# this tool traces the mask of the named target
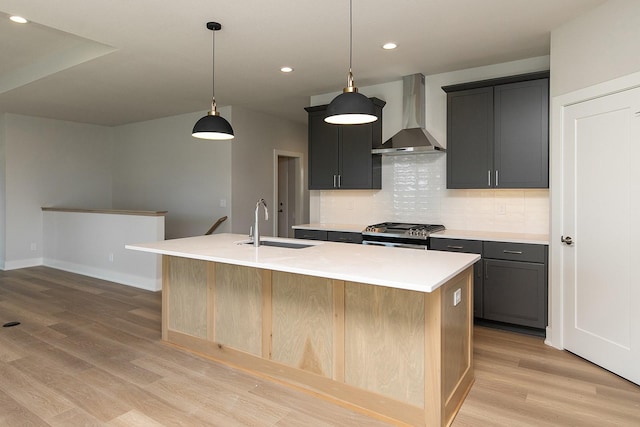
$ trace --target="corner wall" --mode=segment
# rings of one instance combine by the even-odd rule
[[[230,216],[216,232],[227,232],[231,230],[231,148],[234,141],[210,141],[197,139],[191,136],[193,125],[207,112],[197,112],[124,125],[114,128],[113,209],[125,209],[159,211],[168,211],[165,220],[165,235],[166,239],[203,235],[219,217]],[[231,107],[220,108],[221,115],[231,121]]]
[[[5,251],[6,229],[6,223],[5,200],[6,196],[5,181],[5,163],[6,165],[5,156],[5,114],[0,114],[0,270],[5,270]]]
[[[550,90],[552,97],[611,80],[640,70],[640,57],[637,53],[637,43],[640,38],[640,2],[636,0],[611,0],[602,5],[552,31],[551,36],[551,65],[552,69]]]
[[[41,206],[100,208],[108,208],[111,204],[112,129],[107,127],[10,114],[5,114],[4,119],[4,228],[4,269],[20,268],[42,264],[43,251],[42,215]]]
[[[308,210],[307,169],[307,126],[267,114],[240,107],[233,107],[233,126],[236,137],[232,142],[232,158],[233,164],[232,189],[233,195],[232,214],[233,220],[232,229],[233,233],[248,234],[253,223],[256,201],[263,197],[267,202],[269,213],[269,222],[265,221],[262,213],[259,227],[261,235],[273,235],[273,219],[277,212],[277,202],[273,200],[274,188],[274,150],[301,153],[303,157],[301,163],[304,172],[303,193],[303,204],[305,211],[296,223],[308,223]]]

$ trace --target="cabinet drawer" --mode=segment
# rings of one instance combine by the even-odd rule
[[[466,253],[473,253],[482,255],[483,252],[482,241],[458,239],[431,238],[430,243],[430,249],[435,250]]]
[[[362,243],[362,234],[360,233],[350,232],[328,231],[327,236],[327,240],[335,242],[340,242],[360,244]]]
[[[294,237],[298,239],[319,240],[327,241],[327,231],[321,230],[297,229],[295,229],[294,233]]]
[[[546,263],[546,255],[547,249],[546,245],[498,242],[493,242],[485,241],[483,249],[483,258],[489,258],[507,260],[542,263]]]

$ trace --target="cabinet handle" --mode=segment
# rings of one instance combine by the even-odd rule
[[[338,175],[338,188],[341,188],[341,175]]]
[[[488,187],[491,187],[491,170],[488,170]]]
[[[520,251],[510,250],[503,250],[503,253],[507,254],[511,254],[520,255],[524,252]]]
[[[447,248],[451,249],[460,250],[465,248],[463,246],[453,245],[448,245]]]
[[[333,177],[333,187],[335,188],[338,186],[336,185],[337,179],[337,175],[334,174]]]
[[[499,185],[499,172],[497,169],[495,172],[495,187],[498,187]]]

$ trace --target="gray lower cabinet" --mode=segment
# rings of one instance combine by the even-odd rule
[[[327,230],[321,230],[299,229],[294,229],[294,237],[298,239],[316,240],[320,240],[324,241],[328,240],[327,237]]]
[[[430,249],[444,251],[466,253],[472,253],[482,255],[483,242],[474,240],[450,239],[432,238],[430,241]],[[483,264],[481,260],[474,264],[474,305],[473,310],[475,318],[482,318],[484,313],[483,304]]]
[[[546,310],[547,301],[546,294],[546,269],[544,265],[535,263],[486,259],[484,263],[484,293],[483,297],[484,319],[497,321],[535,328],[545,328],[547,319]]]
[[[294,237],[298,239],[317,240],[348,243],[361,244],[362,242],[362,234],[355,232],[348,232],[328,230],[298,229],[294,229]]]
[[[547,245],[498,242],[484,242],[483,246],[484,268],[484,292],[483,297],[484,319],[541,329],[547,327]]]
[[[529,328],[542,329],[547,326],[547,298],[548,292],[547,265],[548,245],[453,239],[432,238],[430,244],[430,249],[454,252],[475,253],[482,255],[482,260],[474,265],[474,315],[477,319],[499,322]]]

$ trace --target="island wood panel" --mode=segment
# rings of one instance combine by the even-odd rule
[[[210,335],[208,322],[209,316],[208,312],[209,308],[210,289],[207,283],[207,262],[198,260],[178,257],[170,257],[164,256],[163,261],[164,266],[163,270],[167,286],[163,286],[167,294],[162,296],[166,297],[167,316],[166,325],[167,329],[177,331],[194,336],[207,339]]]
[[[264,344],[262,340],[263,322],[263,273],[260,269],[229,264],[217,263],[215,267],[215,339],[217,343],[250,353],[258,356],[262,356]]]
[[[423,293],[351,282],[345,282],[345,383],[403,401],[424,408],[424,361],[425,311]]]
[[[333,287],[330,279],[273,271],[272,276],[272,360],[324,376],[333,378],[334,336],[333,318],[334,314]]]
[[[208,322],[215,325],[215,336],[211,331],[204,337],[166,327],[162,338],[169,342],[213,358],[308,391],[328,399],[400,425],[425,426],[449,426],[473,383],[471,345],[472,273],[471,267],[431,293],[424,293],[300,275],[226,264],[208,262],[203,271],[201,261],[192,260],[196,264],[165,262],[163,309],[170,314],[174,288],[172,277],[182,272],[205,289]],[[332,339],[332,351],[327,352],[334,373],[316,372],[307,365],[303,367],[294,359],[281,361],[271,360],[272,355],[286,352],[287,341],[298,347],[308,339],[286,339],[276,345],[278,332],[315,337],[313,327]],[[326,322],[306,323],[303,309],[293,316],[281,313],[288,305],[301,302],[311,309],[320,307]],[[453,309],[453,292],[459,288],[463,291],[462,303]],[[461,349],[468,349],[467,354],[447,354]],[[444,334],[453,334],[445,345]],[[467,310],[467,315],[460,315],[460,309]],[[306,358],[302,344],[302,361]],[[282,322],[289,318],[288,326]]]
[[[442,365],[442,388],[441,395],[443,418],[448,425],[452,422],[470,389],[473,383],[473,319],[471,313],[473,313],[473,283],[472,270],[468,269],[467,271],[458,275],[442,288],[441,311],[442,351],[441,355]],[[454,294],[459,288],[461,292],[461,302],[455,307],[454,302]]]

